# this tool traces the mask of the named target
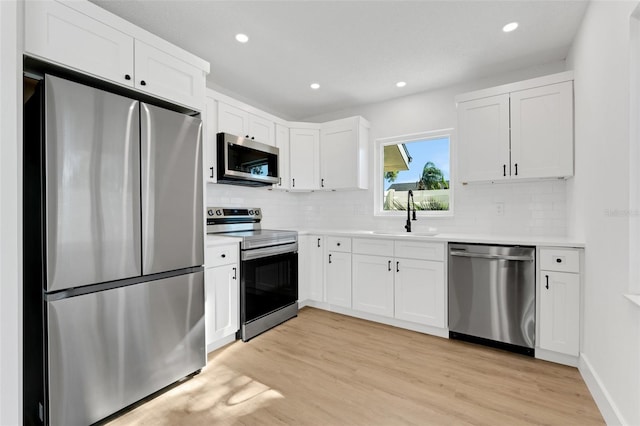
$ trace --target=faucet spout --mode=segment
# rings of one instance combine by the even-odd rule
[[[412,227],[411,224],[411,220],[417,220],[416,215],[415,203],[414,200],[413,195],[413,191],[409,189],[408,193],[407,204],[407,219],[406,223],[405,228],[407,232],[411,232]],[[411,205],[413,205],[413,214],[411,214]]]

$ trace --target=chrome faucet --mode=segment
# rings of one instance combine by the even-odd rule
[[[414,201],[412,189],[408,191],[407,206],[407,219],[406,223],[405,228],[407,232],[411,232],[411,220],[415,221],[417,220],[416,215],[415,203]],[[411,213],[411,203],[413,206],[413,212],[411,216]]]

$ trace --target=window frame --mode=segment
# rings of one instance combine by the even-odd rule
[[[383,205],[384,199],[383,195],[384,179],[384,147],[390,145],[415,142],[432,139],[440,139],[446,137],[449,139],[449,210],[445,211],[426,211],[422,210],[416,211],[417,217],[426,217],[430,218],[445,217],[452,217],[454,213],[455,151],[455,132],[453,128],[442,129],[376,139],[374,143],[374,198],[374,216],[385,217],[404,217],[408,213],[405,211],[385,211]]]

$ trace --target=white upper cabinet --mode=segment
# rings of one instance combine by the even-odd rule
[[[515,92],[510,94],[511,108],[511,149],[512,177],[525,178],[540,178],[572,176],[574,163],[573,158],[573,88],[571,80],[566,82]]]
[[[114,81],[126,86],[134,87],[134,38],[114,28],[56,1],[25,1],[25,52],[49,60],[58,64],[80,70],[98,77]]]
[[[290,154],[289,156],[290,147],[289,149],[290,141],[290,131],[288,127],[280,124],[276,124],[275,129],[275,146],[279,149],[278,164],[278,171],[280,178],[279,183],[274,185],[274,188],[286,190],[290,189],[289,166]]]
[[[206,88],[205,81],[205,76],[202,70],[139,40],[135,40],[135,87],[151,95],[169,99],[184,105],[202,104]]]
[[[320,144],[320,185],[321,189],[367,189],[368,185],[367,167],[368,147],[368,134],[369,124],[361,116],[344,119],[323,123],[321,127]]]
[[[290,149],[289,153],[290,171],[290,187],[292,191],[299,190],[306,191],[319,189],[320,184],[319,161],[320,139],[320,130],[316,128],[290,128]]]
[[[235,106],[227,104],[223,102],[219,102],[218,113],[218,123],[219,131],[246,138],[270,145],[275,146],[275,123],[271,120],[251,113]]]
[[[208,93],[205,98],[205,105],[203,119],[203,139],[204,137],[203,147],[204,159],[203,170],[206,182],[216,183],[216,160],[217,156],[216,152],[217,134],[217,110],[218,104],[216,100]]]
[[[198,110],[204,109],[205,78],[210,69],[208,63],[131,24],[87,1],[65,1],[46,0],[25,2],[25,54],[67,68],[124,86]]]
[[[505,94],[461,103],[458,106],[459,147],[458,173],[462,182],[484,181],[507,179],[510,173],[509,142],[509,95]]]
[[[567,72],[456,96],[458,107],[458,175],[462,182],[500,181],[522,179],[566,178],[573,175],[573,93],[572,72]]]

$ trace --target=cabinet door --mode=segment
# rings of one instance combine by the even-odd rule
[[[277,147],[279,148],[278,165],[278,170],[280,177],[279,183],[274,185],[274,188],[286,190],[290,188],[289,167],[289,128],[279,124],[276,124],[275,130],[276,136],[275,142]]]
[[[328,252],[327,257],[326,278],[325,282],[326,288],[326,300],[329,304],[336,305],[348,308],[352,307],[351,270],[351,253],[339,252]]]
[[[352,254],[353,265],[352,286],[352,303],[353,309],[389,317],[393,317],[394,313],[394,270],[395,265],[391,257]]]
[[[215,183],[216,181],[215,175],[216,159],[217,112],[217,101],[211,97],[207,96],[205,99],[205,107],[203,116],[204,144],[203,142],[204,160],[204,164],[203,171],[205,175],[205,181]]]
[[[309,251],[310,255],[309,260],[309,298],[312,300],[321,302],[325,301],[324,282],[324,237],[315,235],[310,237]]]
[[[445,287],[444,266],[443,262],[427,261],[411,259],[396,258],[395,293],[395,318],[437,327],[445,327]]]
[[[275,137],[275,123],[270,120],[253,114],[249,114],[248,131],[248,136],[258,142],[264,143],[275,147],[274,135]]]
[[[354,118],[347,121],[341,120],[335,124],[323,125],[321,132],[320,145],[320,161],[321,173],[320,187],[328,189],[338,189],[357,188],[358,184],[358,122]]]
[[[573,175],[573,95],[572,81],[540,87],[511,93],[511,169],[512,178],[532,178],[565,177]]]
[[[154,96],[164,98],[172,102],[178,103],[199,110],[203,110],[206,87],[205,73],[200,69],[158,49],[135,39],[135,87]]]
[[[315,129],[290,129],[290,168],[291,190],[314,190],[319,188],[319,130]]]
[[[218,102],[218,132],[223,132],[242,137],[248,136],[249,127],[248,122],[248,113],[240,109],[222,102]]]
[[[206,341],[207,347],[217,340],[234,334],[239,328],[239,298],[238,271],[236,263],[212,268],[205,269],[205,309]]]
[[[504,94],[461,103],[458,106],[458,128],[459,134],[458,165],[458,174],[461,182],[486,181],[508,179],[510,174],[509,140],[509,94]]]
[[[575,356],[579,356],[579,302],[580,298],[579,281],[579,274],[545,271],[541,271],[539,344],[540,348]]]
[[[133,87],[134,83],[134,38],[56,1],[26,1],[25,6],[25,52],[30,55],[42,58],[79,71],[112,81],[125,86]]]

